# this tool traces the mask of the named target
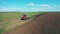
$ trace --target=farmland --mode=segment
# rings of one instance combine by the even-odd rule
[[[58,13],[53,12],[49,13],[51,12],[47,13],[45,13],[41,15],[42,14],[39,15],[38,13],[38,17],[37,17],[33,20],[32,20],[25,24],[20,27],[20,26],[17,28],[11,31],[4,33],[7,34],[60,34],[60,13],[56,12]]]
[[[41,12],[0,12],[0,25],[1,23],[0,28],[0,32],[1,30],[0,34],[2,34],[2,32],[9,31],[7,28],[7,30],[3,29],[7,27],[5,26],[9,27],[7,26],[12,26],[10,25],[8,24],[12,24],[13,23],[13,26],[15,22],[16,25],[15,21],[21,20],[20,19],[23,14],[29,15],[27,16],[30,17],[34,15],[41,14],[43,13]],[[24,20],[23,22],[25,22]],[[19,23],[18,22],[18,24],[19,24]],[[11,23],[11,22],[12,22],[12,23]]]

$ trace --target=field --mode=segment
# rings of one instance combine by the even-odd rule
[[[20,20],[21,17],[24,14],[28,15],[28,17],[32,17],[33,15],[42,14],[42,12],[0,12],[0,34],[2,34],[2,32],[6,32],[8,31],[11,30],[11,26],[15,27],[13,25],[16,25],[17,23],[15,23],[15,21],[18,22]],[[6,27],[9,27],[8,29]],[[25,21],[22,22],[24,23]],[[18,23],[19,24],[19,23]],[[11,25],[12,24],[12,25]],[[16,26],[15,26],[16,27]],[[9,29],[10,28],[10,29]]]
[[[25,24],[20,27],[20,26],[13,30],[5,33],[3,34],[60,34],[60,13],[56,12],[57,13],[53,12],[49,13],[51,12],[47,13],[49,12],[42,14],[38,14],[36,18],[35,16],[35,19],[30,21],[29,22]]]

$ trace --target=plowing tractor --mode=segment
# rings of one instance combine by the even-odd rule
[[[28,15],[23,15],[21,18],[21,20],[28,20],[30,18],[26,16]]]

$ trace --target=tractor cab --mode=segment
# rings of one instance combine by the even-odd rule
[[[27,15],[23,15],[21,18],[21,20],[28,20],[28,19]]]

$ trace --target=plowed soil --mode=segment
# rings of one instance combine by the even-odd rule
[[[37,17],[33,20],[29,21],[28,23],[21,26],[11,31],[4,33],[5,34],[60,34],[60,13],[46,13],[42,15],[40,16],[39,14],[38,17]]]

